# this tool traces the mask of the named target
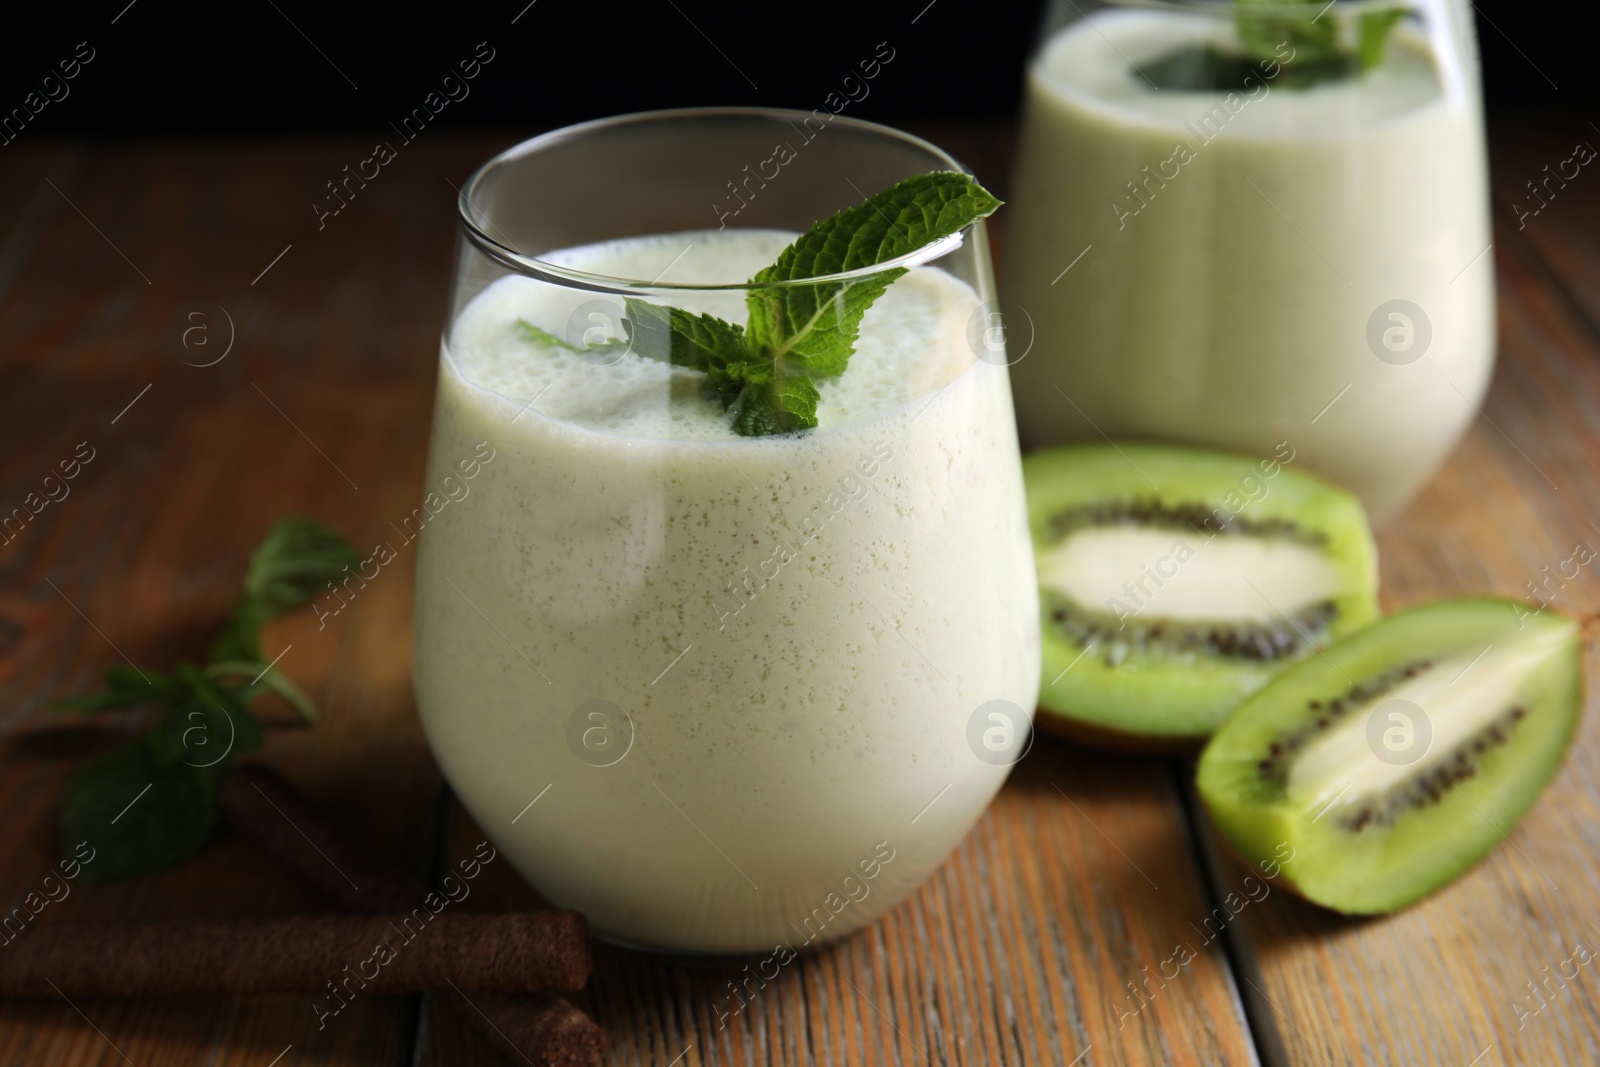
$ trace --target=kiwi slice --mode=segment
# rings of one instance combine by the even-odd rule
[[[1375,550],[1364,512],[1355,497],[1291,466],[1295,452],[1287,444],[1265,460],[1170,446],[1110,443],[1059,448],[1024,458],[1030,520],[1039,574],[1044,640],[1040,727],[1081,740],[1134,751],[1194,751],[1244,699],[1291,664],[1377,616]]]
[[[1497,598],[1445,600],[1392,615],[1282,674],[1243,705],[1206,747],[1199,763],[1198,790],[1222,834],[1245,857],[1315,903],[1349,914],[1383,913],[1411,904],[1457,877],[1501,842],[1554,775],[1572,741],[1581,715],[1583,684],[1579,624],[1571,618]]]

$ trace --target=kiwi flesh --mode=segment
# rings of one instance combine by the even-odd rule
[[[1241,702],[1283,669],[1377,617],[1375,548],[1364,512],[1356,498],[1293,466],[1294,451],[1288,444],[1264,459],[1171,446],[1130,443],[1062,447],[1024,457],[1024,471],[1040,586],[1044,656],[1038,724],[1044,729],[1100,746],[1143,752],[1194,752]]]
[[[1526,813],[1560,766],[1580,720],[1583,698],[1580,626],[1569,617],[1493,597],[1444,600],[1394,614],[1293,667],[1249,699],[1207,745],[1199,761],[1197,789],[1221,834],[1249,862],[1280,873],[1283,884],[1318,904],[1349,914],[1380,914],[1411,904],[1456,878],[1495,848]]]

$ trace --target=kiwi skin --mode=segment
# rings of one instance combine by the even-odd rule
[[[1584,683],[1579,625],[1552,610],[1530,615],[1525,604],[1496,598],[1476,597],[1441,601],[1402,611],[1338,643],[1282,675],[1245,702],[1207,746],[1199,761],[1196,788],[1225,844],[1251,866],[1264,864],[1286,843],[1294,855],[1282,863],[1277,884],[1318,905],[1351,915],[1383,914],[1411,905],[1451,882],[1489,855],[1532,806],[1563,764],[1581,720]],[[1287,795],[1287,787],[1268,780],[1259,769],[1268,748],[1328,713],[1308,710],[1308,698],[1324,701],[1402,664],[1451,657],[1470,658],[1486,646],[1527,653],[1531,665],[1516,674],[1510,703],[1525,710],[1494,746],[1474,749],[1470,772],[1442,787],[1430,802],[1407,807],[1381,825],[1351,826],[1347,808],[1333,809]],[[1442,760],[1418,765],[1424,773],[1449,764]],[[1434,731],[1440,731],[1444,709],[1435,710]],[[1503,709],[1493,708],[1484,722],[1492,725]]]
[[[1237,512],[1240,518],[1261,523],[1289,523],[1324,537],[1328,554],[1347,579],[1328,633],[1335,640],[1378,616],[1376,551],[1363,508],[1353,496],[1292,465],[1294,453],[1272,459],[1167,445],[1121,442],[1067,446],[1030,454],[1023,461],[1031,529],[1037,553],[1060,543],[1052,522],[1065,510],[1090,504],[1153,501],[1169,506],[1215,506],[1253,479],[1269,488]],[[1137,655],[1112,668],[1091,654],[1073,666],[1083,647],[1060,633],[1051,613],[1050,596],[1041,596],[1043,639],[1042,686],[1036,725],[1042,730],[1088,745],[1137,754],[1191,754],[1198,751],[1232,710],[1294,660],[1263,662],[1203,654],[1162,660]]]
[[[1054,712],[1041,706],[1033,719],[1036,728],[1053,736],[1078,744],[1102,750],[1140,756],[1197,756],[1209,738],[1204,736],[1168,735],[1127,731]]]

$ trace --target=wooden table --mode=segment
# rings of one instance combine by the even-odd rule
[[[248,553],[272,519],[292,510],[323,517],[367,545],[420,497],[437,347],[454,244],[452,185],[511,137],[423,137],[320,230],[312,205],[324,182],[370,147],[358,140],[78,148],[17,142],[0,155],[0,513],[7,513],[83,440],[96,454],[63,501],[49,505],[0,554],[0,903],[12,908],[53,866],[57,797],[74,763],[125,735],[131,720],[63,721],[43,709],[47,699],[86,690],[106,664],[194,658],[229,607]],[[1190,791],[1187,762],[1117,758],[1042,739],[953,858],[886,920],[794,965],[721,1030],[714,1011],[738,965],[684,961],[602,947],[584,1003],[611,1032],[614,1064],[1445,1064],[1453,1067],[1600,1062],[1596,965],[1532,995],[1580,946],[1600,952],[1600,725],[1591,714],[1569,764],[1527,820],[1487,862],[1424,904],[1386,920],[1346,920],[1278,892],[1248,907],[1208,944],[1200,928],[1243,871],[1221,856]],[[1579,120],[1498,124],[1494,158],[1501,353],[1491,399],[1444,472],[1380,536],[1385,606],[1482,589],[1512,595],[1581,542],[1600,546],[1600,349],[1600,178],[1586,171],[1521,230],[1511,205],[1525,182],[1596,133]],[[443,787],[418,725],[409,683],[410,562],[388,569],[322,630],[308,616],[274,625],[267,644],[326,711],[316,729],[274,729],[262,756],[377,848],[424,877],[479,837]],[[359,998],[322,1032],[304,998],[9,1003],[0,1007],[0,1064],[465,1064],[498,1062],[496,1054],[425,998]],[[181,870],[108,887],[79,886],[37,920],[266,916],[318,910],[317,902],[236,840],[224,839]],[[1005,129],[928,129],[1003,192],[1010,145]],[[521,907],[534,899],[502,863],[480,881],[467,907]],[[1558,608],[1595,611],[1598,579],[1586,570],[1558,594]],[[1149,978],[1181,942],[1198,953],[1176,979]]]

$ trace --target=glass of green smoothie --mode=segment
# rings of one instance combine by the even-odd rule
[[[1454,0],[1397,3],[1363,0],[1306,3],[1061,1],[1052,6],[1041,46],[1030,64],[1003,290],[1007,303],[1031,319],[1036,338],[1029,356],[1015,366],[1020,432],[1030,446],[1110,435],[1202,444],[1264,455],[1287,439],[1306,465],[1357,492],[1377,520],[1395,512],[1441,462],[1473,416],[1491,375],[1495,336],[1494,293],[1481,102],[1469,7]]]
[[[487,835],[553,904],[583,910],[602,937],[655,949],[697,952],[796,951],[875,920],[942,861],[983,811],[1025,743],[1040,679],[1037,598],[1005,356],[986,348],[992,279],[981,216],[996,204],[940,149],[906,134],[830,114],[729,109],[663,112],[604,120],[545,134],[493,158],[461,188],[458,269],[442,350],[416,578],[415,685],[422,722],[447,780]],[[820,244],[800,235],[833,218],[832,238]]]

